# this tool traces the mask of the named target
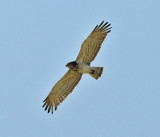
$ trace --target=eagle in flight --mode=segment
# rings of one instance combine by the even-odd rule
[[[101,25],[97,25],[85,41],[82,43],[80,51],[75,61],[70,62],[65,66],[69,68],[69,69],[65,75],[58,81],[52,89],[51,91],[44,101],[43,100],[44,103],[42,107],[45,107],[45,110],[52,113],[53,115],[53,106],[55,110],[57,110],[57,106],[64,101],[67,96],[71,93],[79,82],[82,76],[82,74],[86,73],[90,75],[97,80],[101,75],[103,71],[103,67],[91,67],[90,64],[95,58],[99,51],[103,42],[107,35],[111,30],[110,24],[107,23],[109,22],[104,23],[104,21],[99,24]]]

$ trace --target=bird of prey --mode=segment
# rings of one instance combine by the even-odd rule
[[[55,85],[52,89],[51,91],[44,101],[43,100],[44,103],[42,107],[46,107],[45,108],[46,111],[47,109],[49,114],[50,110],[53,115],[53,107],[56,111],[57,110],[57,106],[64,101],[67,96],[72,92],[79,82],[82,76],[82,74],[86,73],[90,75],[97,80],[101,75],[103,71],[103,67],[91,67],[90,64],[95,58],[97,55],[100,49],[103,42],[107,35],[111,30],[110,24],[107,23],[109,22],[104,23],[104,21],[102,22],[94,28],[94,29],[84,42],[82,43],[80,51],[75,61],[70,62],[65,66],[69,68],[69,69],[66,73]]]

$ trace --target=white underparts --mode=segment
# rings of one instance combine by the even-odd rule
[[[77,61],[78,67],[78,71],[81,73],[89,73],[93,70],[92,69],[89,65],[82,61]]]

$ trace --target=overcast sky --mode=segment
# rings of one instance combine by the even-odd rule
[[[3,137],[160,137],[160,1],[158,0],[100,0],[82,0],[78,1],[72,0],[65,1],[59,0],[0,0],[0,84],[0,110],[0,136]],[[68,70],[65,66],[66,63],[74,60],[78,54],[82,43],[98,23],[99,24],[104,20],[112,24],[112,30],[107,37],[98,55],[95,60],[91,65],[104,67],[104,72],[100,79],[96,80],[88,75],[84,75],[78,86],[75,89],[59,107],[53,115],[46,112],[42,109],[43,101],[46,97],[54,85]]]

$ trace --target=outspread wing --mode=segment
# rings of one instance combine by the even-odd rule
[[[112,25],[107,23],[109,22],[104,23],[104,20],[101,24],[96,26],[92,32],[88,37],[82,44],[78,57],[76,58],[77,62],[80,58],[81,59],[85,62],[89,64],[91,62],[94,60],[98,53],[104,40],[109,32],[111,31],[111,27],[109,26]]]
[[[49,113],[51,109],[52,111],[52,115],[53,113],[53,107],[54,107],[56,111],[58,105],[64,101],[67,96],[71,93],[79,82],[82,76],[82,74],[78,72],[70,70],[55,84],[55,85],[52,89],[51,91],[47,97],[44,101],[44,105],[41,107],[45,107],[45,111],[46,110],[48,109],[48,113]]]

